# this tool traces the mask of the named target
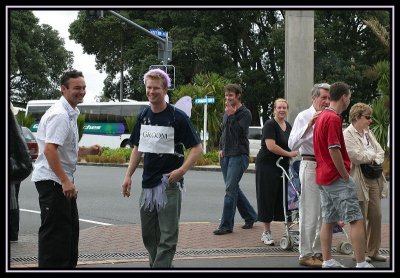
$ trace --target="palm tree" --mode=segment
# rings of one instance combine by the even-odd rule
[[[374,134],[380,144],[385,151],[384,172],[386,176],[389,176],[390,165],[389,164],[390,160],[387,143],[388,141],[388,128],[390,125],[390,117],[389,115],[391,106],[390,105],[390,86],[391,82],[390,77],[390,71],[391,67],[389,61],[385,60],[377,63],[373,68],[378,80],[378,86],[379,98],[373,100],[371,106],[373,110],[373,122],[371,125],[371,130]],[[362,21],[371,29],[381,42],[385,49],[389,52],[390,50],[390,38],[389,33],[385,27],[381,25],[377,19],[373,18]]]
[[[180,98],[184,96],[189,96],[193,99],[198,98],[211,97],[215,97],[215,103],[207,106],[207,127],[209,136],[208,143],[208,148],[217,150],[219,142],[221,127],[221,121],[224,110],[224,93],[223,89],[226,84],[231,83],[229,80],[215,73],[196,74],[192,85],[191,84],[180,86],[175,90],[172,97],[172,101],[176,102]],[[195,129],[199,132],[203,129],[204,119],[203,105],[194,105],[192,109],[192,114],[191,119]]]

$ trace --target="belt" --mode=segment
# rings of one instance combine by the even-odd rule
[[[307,155],[302,155],[302,160],[312,161],[316,161],[316,160],[315,156]]]

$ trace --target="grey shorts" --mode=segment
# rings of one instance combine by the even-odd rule
[[[319,186],[321,199],[321,203],[323,223],[333,223],[341,220],[346,223],[350,223],[356,220],[364,219],[360,208],[359,203],[356,186],[354,180],[351,176],[346,184],[342,178],[338,179],[329,185],[327,186]]]

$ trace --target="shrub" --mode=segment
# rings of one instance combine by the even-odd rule
[[[20,125],[25,127],[30,128],[33,123],[35,122],[35,118],[30,115],[32,114],[24,115],[26,114],[22,111],[19,111],[17,115],[16,116],[17,121]]]

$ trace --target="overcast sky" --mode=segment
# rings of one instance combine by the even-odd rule
[[[68,29],[70,24],[77,19],[78,11],[60,11],[54,10],[42,11],[34,10],[33,12],[35,16],[39,18],[39,24],[47,24],[53,27],[65,41],[65,47],[68,51],[72,51],[74,56],[74,68],[83,72],[85,79],[87,88],[84,102],[93,101],[96,95],[102,95],[103,81],[106,77],[106,73],[101,73],[95,69],[95,56],[93,55],[84,54],[81,45],[69,40],[69,34]]]

